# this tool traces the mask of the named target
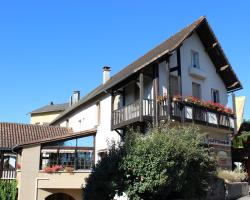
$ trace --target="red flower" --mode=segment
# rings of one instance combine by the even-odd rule
[[[20,170],[21,168],[21,166],[18,162],[16,165],[16,168]]]
[[[55,165],[51,167],[48,166],[43,169],[44,172],[49,173],[54,173],[59,171],[64,169],[63,168],[61,165]]]

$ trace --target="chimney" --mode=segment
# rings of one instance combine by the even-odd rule
[[[103,69],[103,84],[105,84],[110,78],[110,71],[111,71],[110,67],[106,66],[104,66]]]
[[[70,99],[70,106],[74,105],[76,103],[80,100],[80,91],[74,91],[73,94]]]

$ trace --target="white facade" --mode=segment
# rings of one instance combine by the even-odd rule
[[[117,132],[113,131],[111,131],[111,96],[107,94],[106,96],[105,96],[97,102],[92,103],[78,110],[78,111],[67,118],[64,121],[60,122],[60,126],[65,127],[67,126],[72,128],[74,132],[86,131],[87,130],[93,129],[97,129],[96,137],[95,144],[96,142],[96,147],[95,151],[96,153],[95,157],[98,158],[98,153],[101,151],[107,150],[109,143],[113,141],[119,141],[120,137]],[[97,158],[96,161],[98,160]]]
[[[192,82],[197,83],[201,85],[201,99],[207,101],[211,101],[211,89],[219,90],[220,103],[227,106],[228,100],[227,91],[225,86],[221,78],[217,72],[215,67],[212,62],[209,56],[205,50],[203,45],[201,41],[195,32],[193,35],[184,41],[180,49],[181,59],[181,67],[182,93],[183,96],[192,96]],[[159,76],[160,96],[167,92],[167,84],[166,67],[166,63],[164,62],[159,65]],[[193,68],[192,66],[191,55],[192,51],[198,52],[199,56],[199,68]],[[177,57],[176,52],[170,57],[169,66],[171,68],[177,66]],[[171,74],[178,76],[176,72]]]

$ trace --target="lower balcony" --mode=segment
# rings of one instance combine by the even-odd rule
[[[138,122],[140,122],[140,101],[137,101],[133,103],[116,110],[115,109],[112,113],[112,129],[122,128],[122,127]],[[154,114],[153,110],[154,110],[153,100],[151,99],[144,99],[142,108],[143,112],[142,117],[143,115],[143,121],[153,120],[152,119],[152,118]]]
[[[213,103],[206,103],[199,101],[201,103],[187,101],[183,99],[172,99],[170,108],[167,105],[167,101],[158,101],[156,106],[153,99],[145,99],[144,98],[142,108],[139,101],[136,102],[113,111],[112,116],[112,129],[120,129],[126,126],[131,125],[135,123],[142,122],[152,122],[157,113],[158,117],[156,118],[159,120],[164,120],[169,119],[185,123],[186,122],[219,128],[223,129],[232,130],[234,129],[234,122],[235,116],[230,110],[226,111],[225,108],[216,107],[217,103],[213,108]],[[140,109],[142,109],[142,119],[140,113]],[[154,108],[158,110],[154,113]],[[168,117],[168,113],[170,113],[170,117]]]

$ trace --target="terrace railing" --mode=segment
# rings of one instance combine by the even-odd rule
[[[234,127],[234,114],[227,114],[223,112],[220,112],[214,109],[208,108],[183,101],[181,102],[172,102],[172,108],[171,117],[180,120],[180,121],[193,122],[205,125],[213,126],[216,127],[233,129]]]
[[[112,115],[112,125],[114,126],[118,126],[122,124],[126,124],[126,122],[136,121],[139,119],[140,115],[140,103],[141,102],[137,101],[133,103],[118,109],[113,111]],[[149,99],[144,99],[142,109],[143,107],[142,113],[144,117],[147,116],[153,116],[153,100]]]
[[[1,179],[4,180],[12,180],[16,179],[16,170],[4,170],[2,171],[2,175]]]

